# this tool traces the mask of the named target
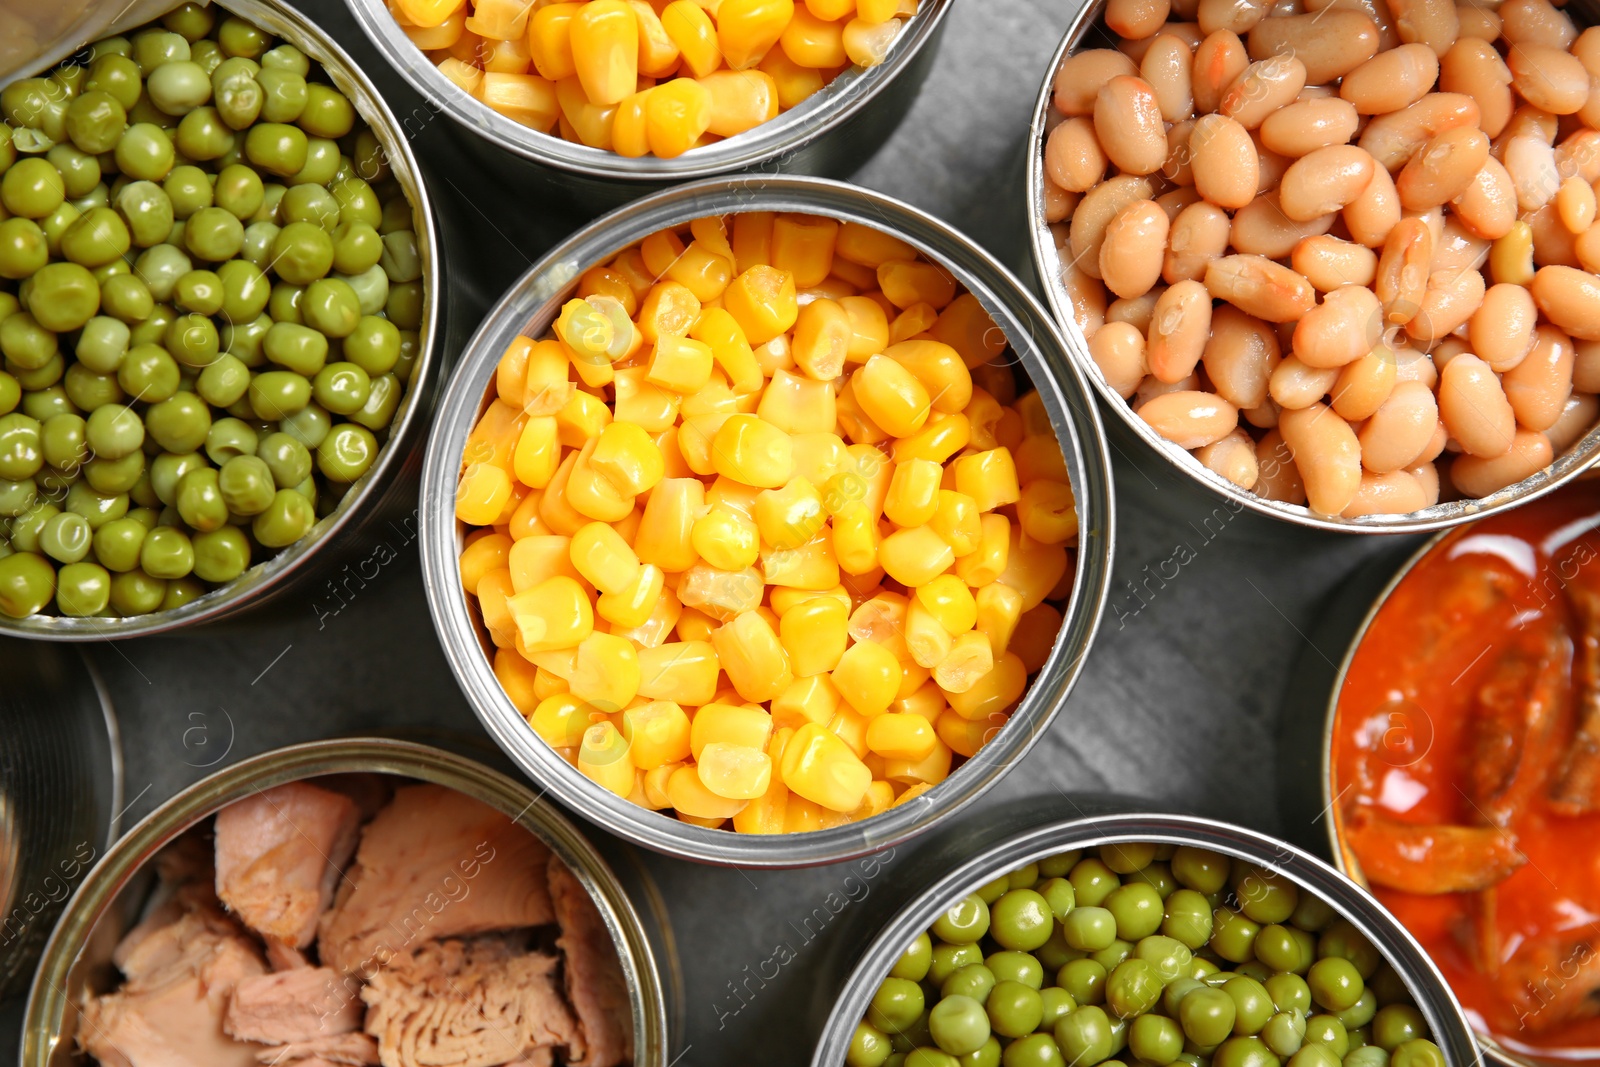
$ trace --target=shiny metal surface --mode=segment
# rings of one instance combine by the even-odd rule
[[[442,258],[434,210],[410,143],[410,139],[360,66],[325,32],[298,10],[278,0],[224,0],[218,6],[250,20],[297,47],[323,66],[335,86],[348,98],[382,144],[390,167],[411,205],[423,273],[424,307],[419,332],[421,351],[408,388],[390,425],[389,436],[373,466],[357,481],[332,513],[320,520],[305,538],[252,568],[239,578],[175,610],[125,618],[37,615],[18,620],[0,616],[0,633],[62,641],[100,641],[161,633],[236,614],[283,592],[291,578],[305,578],[324,549],[337,540],[336,552],[346,553],[362,544],[363,528],[398,499],[410,497],[419,465],[418,455],[437,384],[442,316]]]
[[[193,785],[163,804],[116,842],[84,880],[51,937],[29,995],[23,1031],[20,1063],[29,1067],[60,1067],[77,1061],[72,1055],[78,1001],[85,993],[105,992],[116,982],[109,952],[138,915],[150,890],[148,875],[141,877],[142,865],[170,841],[229,803],[282,783],[329,774],[374,772],[438,784],[461,792],[510,815],[518,825],[543,840],[569,867],[592,896],[615,943],[632,1000],[636,1063],[641,1067],[668,1067],[669,1013],[681,997],[672,974],[676,965],[669,931],[647,923],[631,898],[649,895],[637,883],[623,880],[569,820],[531,788],[473,761],[437,748],[378,737],[308,743],[267,753],[233,765]]]
[[[116,718],[98,671],[77,650],[0,639],[0,792],[0,1000],[22,993],[58,914],[93,862],[119,834],[123,803],[123,764]]]
[[[1113,535],[1109,464],[1097,414],[1080,374],[1065,356],[1062,342],[1035,301],[993,260],[953,229],[897,201],[839,183],[790,177],[715,179],[660,193],[605,217],[560,245],[518,281],[472,339],[448,385],[428,449],[423,478],[421,552],[431,611],[450,665],[484,725],[523,770],[565,802],[615,833],[646,847],[697,860],[742,866],[794,866],[837,861],[891,845],[921,831],[976,798],[1033,745],[1065,700],[1089,650],[1108,589]],[[1066,457],[1084,531],[1062,638],[1023,701],[999,734],[941,785],[918,799],[864,822],[799,835],[746,835],[694,826],[630,804],[585,778],[531,731],[491,671],[488,639],[466,604],[457,565],[463,531],[452,510],[465,437],[484,407],[500,355],[519,332],[539,337],[555,317],[583,270],[649,234],[706,215],[751,210],[813,212],[893,232],[949,268],[1001,326],[1048,408]]]
[[[1105,0],[1095,0],[1077,11],[1047,68],[1034,106],[1025,162],[1028,227],[1037,282],[1068,340],[1070,353],[1118,421],[1186,479],[1223,498],[1229,507],[1242,507],[1271,518],[1308,528],[1348,533],[1423,533],[1441,530],[1508,509],[1538,497],[1571,480],[1600,459],[1600,425],[1591,430],[1547,469],[1482,499],[1444,502],[1405,516],[1370,516],[1354,519],[1316,515],[1303,506],[1272,502],[1241,488],[1204,467],[1193,455],[1162,438],[1106,383],[1089,356],[1086,337],[1075,325],[1071,302],[1060,281],[1063,261],[1044,216],[1043,148],[1047,134],[1054,75],[1066,57],[1084,43],[1093,47],[1115,47],[1115,38],[1097,24],[1105,8]],[[1593,2],[1570,7],[1583,21],[1593,21]]]
[[[747,132],[668,160],[652,156],[630,158],[542,133],[499,114],[443,76],[402,31],[383,0],[345,0],[357,21],[390,65],[425,99],[431,111],[443,114],[495,150],[479,157],[492,166],[524,160],[537,166],[518,170],[542,191],[592,210],[605,210],[669,185],[719,174],[747,171],[843,176],[880,145],[903,116],[929,68],[952,0],[924,0],[918,14],[907,21],[884,63],[869,69],[851,69],[800,105]]]
[[[1195,816],[1133,813],[1091,815],[1017,830],[1015,824],[990,828],[984,842],[993,842],[998,833],[1016,833],[1000,842],[960,851],[961,842],[942,850],[945,873],[911,900],[868,946],[838,996],[813,1054],[812,1067],[838,1067],[876,988],[910,942],[952,903],[1002,873],[1054,853],[1088,846],[1140,841],[1197,846],[1240,858],[1280,873],[1324,899],[1373,943],[1407,983],[1449,1064],[1462,1067],[1479,1062],[1478,1049],[1464,1015],[1440,973],[1411,935],[1367,894],[1322,861],[1289,844],[1239,826]]]

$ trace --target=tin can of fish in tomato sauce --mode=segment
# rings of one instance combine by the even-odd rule
[[[279,749],[233,765],[189,787],[158,808],[113,845],[82,882],[50,938],[28,997],[19,1062],[27,1067],[60,1067],[84,1062],[74,1051],[83,1000],[118,984],[111,952],[142,913],[156,881],[150,860],[167,845],[226,806],[279,785],[334,774],[377,774],[446,787],[506,814],[559,858],[591,897],[615,948],[629,996],[635,1067],[667,1067],[680,1026],[683,999],[675,952],[660,897],[643,868],[614,844],[609,858],[536,790],[479,763],[437,748],[380,737],[320,741]]]

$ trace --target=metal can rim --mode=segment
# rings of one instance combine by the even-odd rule
[[[380,738],[354,738],[316,741],[270,751],[232,765],[182,790],[129,830],[91,870],[70,900],[48,942],[28,996],[19,1062],[34,1067],[47,1067],[53,1057],[69,1002],[71,972],[105,910],[142,867],[164,845],[227,804],[270,787],[325,774],[371,772],[407,777],[452,788],[512,816],[517,824],[549,845],[589,892],[617,948],[631,1000],[636,1060],[642,1067],[667,1067],[666,1005],[658,964],[638,914],[607,863],[569,820],[527,785],[467,758],[431,746]]]
[[[517,764],[567,805],[621,837],[653,850],[703,862],[737,866],[790,867],[834,862],[878,850],[913,836],[980,796],[1035,743],[1061,706],[1081,671],[1109,594],[1114,535],[1109,457],[1099,417],[1078,369],[1064,354],[1064,343],[1042,307],[998,261],[949,225],[888,196],[827,179],[788,176],[718,178],[669,189],[614,211],[581,229],[531,267],[505,294],[464,349],[441,400],[424,463],[421,498],[423,579],[436,630],[458,682],[489,733]],[[810,211],[894,233],[950,270],[1006,328],[1014,350],[1044,400],[1070,466],[1080,508],[1092,518],[1082,528],[1074,586],[1058,645],[1003,731],[934,791],[861,823],[795,834],[751,835],[694,826],[629,803],[585,778],[533,733],[500,686],[469,617],[457,563],[460,535],[453,511],[461,450],[506,344],[525,328],[541,331],[554,317],[554,304],[588,266],[657,230],[705,215],[748,210]],[[959,791],[939,791],[959,781]]]
[[[1079,8],[1050,61],[1036,99],[1026,150],[1026,190],[1028,229],[1034,270],[1056,322],[1068,339],[1070,354],[1100,397],[1124,425],[1177,472],[1212,493],[1263,516],[1302,527],[1350,534],[1416,534],[1448,529],[1513,508],[1551,492],[1600,462],[1600,423],[1593,427],[1547,467],[1484,498],[1440,503],[1407,515],[1386,516],[1378,515],[1350,519],[1314,514],[1306,506],[1277,503],[1245,490],[1204,467],[1193,455],[1160,437],[1104,379],[1089,354],[1086,338],[1075,322],[1072,304],[1059,280],[1063,263],[1044,217],[1044,177],[1043,156],[1055,76],[1065,58],[1078,47],[1104,9],[1106,0],[1091,0]]]
[[[620,182],[680,182],[743,169],[770,166],[781,170],[787,156],[850,119],[873,101],[932,40],[954,0],[925,0],[924,9],[908,19],[883,62],[871,68],[852,68],[801,104],[744,133],[669,160],[651,156],[633,158],[579,144],[526,127],[498,113],[443,76],[405,34],[381,0],[345,0],[359,25],[388,63],[419,94],[434,113],[443,112],[464,130],[536,163],[596,179]]]
[[[320,519],[305,537],[225,584],[179,608],[137,616],[76,618],[38,614],[19,619],[0,616],[0,635],[69,642],[115,640],[167,632],[227,615],[274,589],[309,563],[320,549],[346,528],[406,461],[405,454],[425,427],[417,422],[417,413],[433,390],[443,294],[441,276],[442,255],[433,205],[408,139],[370,79],[331,36],[283,0],[218,0],[218,7],[253,22],[294,45],[320,65],[376,135],[392,171],[411,205],[423,275],[423,318],[418,330],[420,351],[411,382],[389,427],[389,435],[371,468],[358,479],[330,514]]]
[[[972,856],[903,906],[866,949],[845,982],[819,1038],[812,1060],[813,1067],[830,1067],[843,1061],[852,1035],[878,985],[913,937],[923,932],[948,905],[1002,873],[1059,851],[1097,845],[1143,841],[1200,847],[1239,858],[1279,872],[1318,895],[1369,939],[1407,983],[1449,1063],[1461,1067],[1480,1062],[1478,1047],[1464,1013],[1436,965],[1408,931],[1360,887],[1320,859],[1284,841],[1235,824],[1192,815],[1133,812],[1059,820],[1026,830]]]

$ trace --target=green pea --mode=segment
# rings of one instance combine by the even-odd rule
[[[151,484],[159,503],[170,506],[176,502],[179,482],[189,472],[206,466],[205,458],[196,453],[173,454],[163,453],[155,458],[151,466]]]
[[[1311,1007],[1311,997],[1309,988],[1303,979],[1294,974],[1278,973],[1268,978],[1264,984],[1276,1008],[1280,1011],[1297,1011],[1303,1014],[1309,1014]]]
[[[1164,983],[1170,983],[1187,974],[1192,958],[1190,950],[1175,939],[1158,935],[1152,935],[1141,939],[1135,946],[1135,956],[1149,964]]]
[[[1301,893],[1290,920],[1296,928],[1315,933],[1323,929],[1334,919],[1336,914],[1328,903],[1312,893]]]
[[[126,221],[134,246],[149,247],[163,243],[171,231],[176,217],[172,201],[164,189],[153,181],[139,180],[126,184],[116,196],[116,207]]]
[[[991,1025],[983,1004],[969,996],[957,995],[944,998],[930,1010],[929,1028],[934,1040],[942,1051],[955,1056],[976,1052],[990,1039]]]
[[[123,401],[127,397],[114,374],[97,374],[81,363],[75,363],[67,369],[63,381],[63,386],[72,404],[81,411],[90,412],[104,405]]]
[[[958,1067],[958,1059],[938,1049],[918,1044],[906,1053],[899,1067]]]
[[[342,220],[332,234],[334,246],[333,269],[339,273],[348,275],[361,274],[377,265],[383,253],[383,243],[375,228],[366,222]]]
[[[883,1067],[891,1056],[891,1045],[887,1036],[864,1021],[859,1023],[853,1035],[845,1057],[846,1067]]]
[[[175,526],[158,526],[147,534],[141,549],[140,563],[141,569],[154,578],[171,580],[185,577],[192,572],[194,561],[194,548],[190,536]]]
[[[219,64],[211,73],[214,104],[220,117],[227,126],[236,131],[248,129],[260,114],[264,99],[262,89],[255,79],[255,71],[245,68],[230,66],[236,60],[228,59]]]
[[[221,280],[216,272],[196,268],[179,278],[174,287],[173,302],[178,309],[209,317],[218,313],[222,306],[224,294]]]
[[[156,181],[163,180],[175,165],[175,146],[160,127],[148,122],[136,122],[125,131],[114,149],[115,162],[120,171],[134,179]]]
[[[1308,1018],[1304,1040],[1306,1044],[1326,1046],[1336,1058],[1342,1058],[1349,1049],[1348,1033],[1342,1024],[1332,1015],[1318,1014]]]
[[[85,481],[77,481],[71,485],[66,498],[66,510],[79,515],[88,520],[91,529],[97,529],[107,523],[128,514],[129,498],[125,493],[108,493],[97,491]]]
[[[1262,1029],[1260,1036],[1267,1047],[1280,1057],[1287,1058],[1295,1054],[1302,1047],[1306,1026],[1305,1016],[1298,1012],[1276,1012]]]
[[[12,279],[28,278],[46,264],[50,255],[46,235],[32,219],[13,217],[0,222],[0,276]]]
[[[96,207],[81,215],[61,236],[60,252],[74,264],[87,268],[94,268],[120,262],[131,246],[130,234],[120,215],[107,207]],[[102,299],[97,281],[96,303]]]
[[[0,416],[0,478],[14,481],[32,477],[44,465],[41,437],[41,425],[39,421],[19,412]]]
[[[164,63],[189,60],[191,54],[187,40],[175,33],[149,27],[134,34],[131,39],[133,48],[132,55],[144,76],[148,78],[151,72]]]
[[[136,259],[134,266],[135,273],[145,283],[154,299],[164,303],[170,300],[178,279],[193,269],[192,261],[183,251],[171,245],[162,243],[147,249]]]
[[[1011,888],[1008,875],[1002,875],[979,887],[975,894],[987,905],[991,906]]]
[[[205,441],[212,425],[210,410],[205,400],[191,392],[179,392],[172,397],[150,407],[146,415],[146,429],[154,441],[164,452],[179,453],[195,452]]]
[[[202,259],[214,262],[225,261],[238,254],[244,242],[244,228],[239,219],[224,208],[212,206],[199,209],[189,221],[185,229],[185,243],[190,252]]]
[[[332,421],[327,412],[318,405],[309,405],[302,410],[279,420],[279,429],[298,440],[309,449],[318,448],[327,437],[331,429]],[[983,919],[986,933],[987,921],[986,910]]]
[[[165,594],[166,582],[150,575],[138,569],[115,575],[111,581],[110,607],[120,615],[129,616],[147,614],[160,608]]]
[[[269,506],[276,491],[273,475],[265,462],[256,456],[236,456],[225,463],[218,474],[221,493],[229,511],[235,515],[253,516],[262,512]],[[931,946],[928,950],[928,958],[931,959]]]
[[[1191,846],[1180,846],[1174,854],[1170,864],[1173,875],[1181,885],[1208,896],[1221,890],[1227,883],[1231,865],[1227,858],[1216,853]]]
[[[313,83],[308,86],[308,100],[298,119],[299,124],[309,135],[331,139],[343,137],[353,129],[355,117],[354,109],[346,97],[335,88],[319,83]]]
[[[83,195],[70,201],[71,205],[82,213],[86,213],[93,209],[110,206],[110,190],[103,180]],[[107,277],[110,273],[129,269],[125,262],[117,266],[114,260],[108,267]]]
[[[1251,977],[1240,975],[1229,980],[1220,988],[1235,1001],[1236,1013],[1235,1032],[1241,1034],[1254,1034],[1259,1032],[1274,1012],[1272,999],[1262,983]]]
[[[155,301],[146,283],[134,273],[115,275],[101,282],[101,309],[124,324],[144,322],[154,310]]]
[[[939,988],[941,997],[965,996],[980,1002],[985,1001],[999,980],[994,973],[985,963],[965,965],[946,977]]]
[[[28,510],[22,514],[13,518],[10,527],[10,537],[11,547],[18,552],[40,552],[38,540],[40,533],[48,522],[62,510],[47,500],[39,500]]]
[[[985,1009],[993,1031],[1004,1037],[1017,1038],[1033,1032],[1041,1024],[1043,1013],[1042,998],[1037,990],[1020,982],[1004,980],[997,983],[985,1001]]]
[[[385,315],[402,331],[419,329],[421,323],[423,307],[423,290],[420,282],[392,285],[384,309]],[[1075,881],[1075,892],[1078,887]]]
[[[242,223],[255,213],[261,205],[264,195],[263,185],[259,176],[253,169],[242,165],[233,165],[225,168],[218,174],[214,191],[214,199],[216,206],[227,211]]]
[[[1154,860],[1157,846],[1149,842],[1124,842],[1103,846],[1100,851],[1100,858],[1110,870],[1118,874],[1130,874],[1142,869]],[[415,235],[406,230],[406,235],[414,246]],[[401,236],[398,234],[385,236],[386,247],[390,247],[390,236]],[[397,281],[409,281],[415,278],[393,278]]]
[[[1231,1038],[1222,1044],[1212,1056],[1212,1067],[1278,1067],[1280,1062],[1275,1054],[1258,1038],[1251,1036],[1240,1036]]]
[[[101,184],[101,167],[97,157],[81,151],[69,144],[60,144],[50,148],[45,157],[62,176],[66,198],[74,201],[89,194]]]
[[[1147,962],[1139,959],[1127,959],[1120,963],[1109,974],[1106,985],[1106,1005],[1115,1015],[1127,1019],[1150,1010],[1159,1000],[1163,987],[1162,979]]]
[[[950,943],[970,943],[978,941],[989,931],[991,919],[988,906],[976,895],[970,895],[946,910],[934,923],[931,930],[933,936]],[[284,425],[283,430],[318,451],[318,465],[320,469],[327,462],[340,469],[339,458],[344,442],[329,447],[329,461],[323,460],[324,448],[332,439],[332,432],[326,432],[321,440],[314,444]],[[354,479],[341,478],[342,482]]]
[[[31,157],[20,160],[11,166],[0,180],[0,201],[11,214],[33,219],[44,218],[62,205],[66,195],[65,182],[59,170],[45,158]]]
[[[260,315],[255,318],[241,323],[230,323],[224,326],[220,336],[220,344],[223,351],[235,357],[247,367],[258,367],[265,364],[264,341],[274,322],[268,315]]]
[[[312,223],[297,221],[284,226],[275,237],[272,246],[272,268],[280,278],[292,285],[306,285],[326,275],[332,264],[333,248],[331,239],[327,233]]]
[[[292,176],[305,165],[307,153],[307,140],[305,132],[296,127],[274,122],[261,122],[250,127],[245,139],[245,156],[256,168],[283,177]]]
[[[149,73],[146,82],[146,91],[154,105],[168,115],[183,116],[208,102],[212,92],[211,79],[203,68],[191,60],[164,63]]]
[[[57,576],[56,603],[62,614],[69,617],[90,617],[104,613],[109,603],[111,576],[104,567],[95,562],[71,562],[62,568]]]
[[[206,161],[219,159],[228,153],[234,145],[236,138],[234,131],[226,124],[215,107],[197,106],[187,112],[179,123],[176,141],[177,150],[190,159]],[[210,89],[210,80],[208,75],[206,82],[208,97]]]
[[[1259,867],[1250,867],[1235,890],[1240,902],[1240,911],[1253,921],[1264,925],[1284,922],[1292,915],[1299,898],[1298,888],[1281,875]]]
[[[950,976],[963,967],[982,964],[983,956],[981,947],[975,942],[954,944],[942,943],[935,945],[926,980],[935,985],[942,985]],[[306,452],[305,463],[306,477],[299,483],[285,481],[285,476],[291,472],[285,452],[268,445],[283,434],[273,434],[263,442],[262,457],[273,470],[275,483],[281,489],[293,489],[298,485],[310,480],[310,454]]]
[[[0,518],[11,518],[25,513],[34,506],[38,498],[36,479],[30,478],[15,480],[0,479]]]
[[[235,16],[229,16],[222,21],[217,31],[217,41],[226,55],[256,59],[273,46],[272,38],[253,24]]]
[[[0,415],[7,414],[14,410],[22,399],[22,389],[14,376],[6,372],[0,371]]]
[[[91,89],[79,94],[68,106],[66,116],[66,131],[73,144],[83,152],[98,155],[111,151],[126,127],[126,110],[123,104],[110,93],[101,89]]]
[[[186,367],[205,368],[216,360],[220,351],[220,340],[215,325],[210,318],[202,314],[189,313],[177,316],[165,331],[164,344],[175,360]]]
[[[1074,890],[1077,907],[1099,907],[1104,901],[1121,883],[1115,874],[1099,859],[1091,857],[1079,861],[1069,874],[1068,879]]]
[[[1106,969],[1094,961],[1086,958],[1070,961],[1057,970],[1056,983],[1070,993],[1078,1003],[1083,1005],[1104,1003],[1104,985],[1107,975]]]
[[[1346,1029],[1352,1034],[1371,1023],[1377,1011],[1377,1000],[1373,991],[1369,988],[1364,990],[1355,1003],[1334,1013]]]
[[[281,228],[271,221],[260,221],[252,223],[246,227],[239,254],[241,258],[264,272],[273,265],[273,248]]]
[[[263,100],[260,117],[263,121],[273,123],[290,123],[299,117],[306,104],[308,96],[306,80],[300,73],[282,68],[264,66],[255,77],[263,92]]]
[[[991,954],[985,959],[985,964],[998,980],[1007,980],[1016,981],[1035,989],[1043,988],[1044,969],[1039,960],[1027,951],[1013,950],[1003,950]]]
[[[1425,1035],[1428,1031],[1426,1021],[1419,1010],[1408,1004],[1391,1004],[1377,1011],[1372,1021],[1371,1030],[1374,1044],[1387,1052],[1391,1052],[1403,1043]]]
[[[100,407],[90,414],[87,421],[86,435],[89,445],[96,455],[112,459],[119,458],[139,449],[144,444],[145,428],[137,413],[125,405],[113,404]]]
[[[247,222],[273,222],[281,225],[289,220],[282,217],[281,205],[288,189],[285,185],[274,182],[265,182],[263,186],[263,196],[262,203],[255,214]]]
[[[173,206],[175,218],[182,220],[188,219],[203,208],[211,206],[214,196],[209,176],[198,167],[186,164],[174,167],[163,182],[162,187]]]
[[[397,284],[414,282],[421,278],[421,260],[414,233],[409,230],[403,230],[383,235],[384,250],[380,263],[390,281]],[[1108,857],[1115,849],[1129,850],[1118,864],[1126,866],[1126,857],[1130,852],[1135,858],[1146,854],[1144,850],[1132,851],[1136,846],[1126,844],[1109,846],[1102,850],[1102,859],[1107,867],[1112,867]]]
[[[166,349],[156,344],[140,344],[131,348],[117,372],[118,382],[127,394],[139,397],[148,402],[158,402],[176,394],[180,374],[178,366]]]
[[[207,403],[222,408],[230,407],[246,395],[251,377],[249,369],[235,356],[224,353],[202,371],[195,384],[195,390]]]
[[[86,95],[93,91],[103,92],[112,97],[124,110],[133,107],[142,93],[142,79],[138,66],[128,56],[108,53],[96,57],[92,64],[81,95]],[[108,151],[112,146],[108,145],[100,151]]]
[[[1139,1016],[1129,1025],[1128,1048],[1139,1061],[1152,1067],[1163,1067],[1174,1062],[1183,1051],[1184,1035],[1178,1023],[1172,1018],[1151,1014]]]
[[[311,399],[311,384],[303,375],[289,371],[271,371],[255,375],[251,381],[247,394],[251,408],[257,418],[273,421],[286,420],[304,409]]]
[[[1342,1060],[1343,1067],[1388,1067],[1390,1057],[1389,1053],[1373,1044],[1350,1050]]]
[[[920,981],[926,976],[932,957],[932,941],[925,931],[914,939],[890,971],[891,976]],[[252,477],[258,476],[270,492],[274,484],[274,475],[264,459],[248,456],[241,456],[239,461],[251,460],[255,461],[245,469],[252,471]],[[224,467],[223,482],[226,497],[228,482],[227,467]],[[239,511],[230,503],[230,509]]]
[[[1067,944],[1072,948],[1087,952],[1094,952],[1109,947],[1116,939],[1116,919],[1109,910],[1100,907],[1079,905],[1063,920],[1064,936]]]
[[[22,399],[21,412],[42,423],[56,414],[73,411],[73,406],[61,386],[53,386],[48,388],[25,393]]]
[[[1012,888],[992,906],[990,935],[1004,948],[1030,951],[1039,947],[1048,939],[1054,922],[1049,906],[1043,897],[1032,889]]]
[[[1180,942],[1193,951],[1201,947],[1210,939],[1212,932],[1212,909],[1206,898],[1194,890],[1177,888],[1165,901],[1165,913],[1161,927],[1162,933]]]
[[[1101,1063],[1113,1054],[1114,1044],[1110,1019],[1102,1009],[1094,1005],[1084,1005],[1056,1022],[1053,1034],[1061,1054],[1068,1063],[1089,1065]]]
[[[1299,972],[1306,968],[1310,961],[1302,955],[1300,943],[1289,928],[1275,923],[1262,928],[1255,938],[1254,951],[1257,958],[1272,971]]]
[[[50,519],[40,533],[39,538],[40,548],[47,556],[63,564],[77,563],[87,556],[93,534],[86,519],[70,512],[63,512]]]
[[[354,332],[361,319],[358,299],[353,289],[346,283],[337,279],[321,278],[307,285],[301,304],[301,311],[305,324],[329,337],[343,338]]]
[[[1210,1048],[1219,1045],[1235,1032],[1237,1011],[1234,999],[1221,989],[1202,987],[1189,992],[1179,1004],[1178,1018],[1189,1041],[1202,1048]]]
[[[283,195],[280,207],[280,222],[306,222],[317,226],[331,236],[339,225],[339,202],[324,188],[319,185],[302,183],[296,184],[291,180],[290,187]]]
[[[42,610],[56,594],[56,570],[45,558],[30,551],[16,551],[0,559],[0,613],[12,618],[25,618]]]
[[[1348,920],[1335,919],[1323,930],[1317,945],[1317,954],[1321,957],[1335,956],[1351,961],[1362,980],[1375,974],[1383,960],[1373,945]]]
[[[1236,963],[1243,963],[1253,958],[1254,941],[1260,929],[1259,925],[1228,908],[1217,908],[1213,914],[1213,934],[1208,946],[1222,959]]]
[[[1361,975],[1349,960],[1336,956],[1319,959],[1312,965],[1306,978],[1314,1000],[1318,1005],[1332,1012],[1340,1012],[1355,1005],[1364,991],[1364,983]]]
[[[255,454],[265,463],[271,473],[272,480],[278,488],[290,488],[305,480],[311,473],[312,458],[307,447],[298,440],[283,432],[276,432],[263,439],[255,450]],[[897,974],[896,977],[913,977],[909,974]],[[235,454],[248,455],[249,451],[241,451]],[[929,958],[931,962],[933,951],[930,947]]]
[[[324,368],[328,350],[328,341],[324,335],[311,328],[290,323],[278,322],[269,329],[263,343],[263,351],[270,361],[305,377],[312,377]]]
[[[185,2],[163,16],[161,21],[165,28],[180,35],[193,44],[210,33],[215,22],[214,9],[194,2]]]
[[[380,266],[374,266],[361,273],[352,275],[338,275],[339,279],[349,285],[356,294],[362,314],[373,316],[385,311],[390,293],[388,278]]]
[[[921,987],[915,982],[905,979],[889,977],[881,983],[872,1000],[867,1015],[868,1022],[876,1028],[891,1034],[907,1029],[921,1017],[924,1007],[924,997]]]
[[[1104,907],[1111,912],[1116,921],[1118,938],[1135,941],[1155,933],[1160,928],[1163,917],[1163,902],[1159,894],[1151,885],[1141,882],[1130,882],[1113,890],[1104,901]]]
[[[1172,876],[1166,863],[1154,862],[1126,877],[1129,883],[1140,883],[1148,885],[1155,890],[1159,897],[1164,901],[1178,888],[1176,881]]]
[[[134,569],[138,564],[140,551],[148,529],[137,519],[125,516],[102,525],[93,535],[93,551],[98,561],[110,570],[121,573]]]
[[[198,533],[193,539],[195,556],[194,575],[207,582],[220,583],[231,581],[243,573],[250,563],[250,545],[247,537],[237,526],[224,525],[214,530]]]

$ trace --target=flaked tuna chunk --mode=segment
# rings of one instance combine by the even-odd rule
[[[614,1067],[632,1060],[632,1023],[630,999],[612,938],[588,892],[559,858],[552,856],[548,866],[549,887],[554,908],[562,932],[556,943],[564,955],[567,997],[576,1014],[581,1041],[567,1061],[575,1067]]]
[[[223,1031],[222,1020],[231,993],[239,983],[267,970],[256,947],[238,931],[217,931],[210,919],[190,912],[171,925],[184,928],[167,936],[160,931],[147,934],[132,956],[135,970],[118,991],[86,1001],[76,1033],[80,1046],[106,1067],[253,1067],[258,1046],[233,1040]]]
[[[190,961],[214,950],[222,938],[249,944],[247,936],[237,924],[213,905],[186,905],[174,898],[154,909],[148,917],[127,932],[112,953],[112,961],[131,983],[160,980],[160,976],[170,968],[187,966]]]
[[[272,1067],[292,1064],[296,1067],[316,1067],[320,1064],[344,1064],[353,1067],[367,1067],[380,1064],[377,1042],[367,1033],[347,1033],[340,1035],[287,1044],[256,1052],[256,1062]]]
[[[369,1008],[364,1029],[377,1039],[382,1067],[491,1067],[514,1062],[545,1046],[560,1045],[570,1049],[577,1037],[575,1023],[555,984],[556,957],[524,950],[502,938],[488,937],[466,942],[452,940],[427,944],[394,958],[370,978],[361,993]]]
[[[288,946],[276,941],[269,941],[266,945],[266,957],[272,971],[279,972],[315,966],[302,950]]]
[[[295,969],[244,979],[235,988],[224,1019],[224,1028],[231,1036],[244,1040],[277,1045],[348,1033],[360,1029],[363,1010],[356,981],[328,967]]]
[[[314,939],[318,919],[333,899],[335,886],[357,840],[360,810],[349,797],[301,782],[293,782],[258,793],[218,811],[215,821],[216,892],[223,903],[264,938],[302,949]]]
[[[349,973],[370,974],[417,945],[446,938],[541,925],[554,921],[544,870],[550,852],[542,843],[502,813],[456,791],[432,784],[398,788],[392,801],[364,828],[355,861],[346,875],[333,910],[323,916],[318,941],[321,963]]]

